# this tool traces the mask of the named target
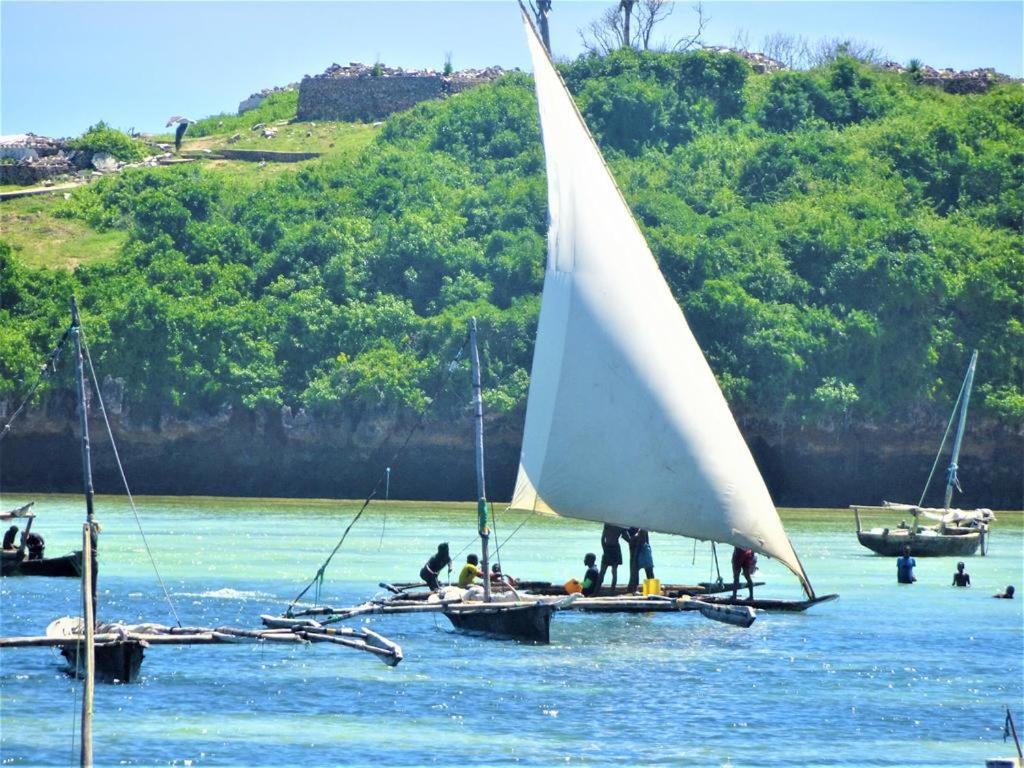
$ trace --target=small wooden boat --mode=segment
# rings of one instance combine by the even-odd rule
[[[16,520],[28,521],[20,535],[21,542],[19,547],[3,549],[0,561],[0,576],[17,576],[80,577],[82,572],[82,554],[80,550],[58,557],[32,557],[27,543],[36,514],[30,511],[35,502],[31,502],[16,509],[0,514],[0,523]]]
[[[987,521],[995,519],[992,515],[975,527],[955,525],[928,526],[919,524],[919,517],[924,509],[907,505],[887,505],[879,507],[854,506],[857,538],[860,544],[878,554],[890,557],[897,557],[903,554],[905,548],[910,546],[911,554],[916,557],[961,557],[973,555],[984,547],[988,533]],[[860,515],[862,511],[909,512],[913,518],[911,523],[903,523],[894,527],[877,527],[867,530],[862,529]],[[989,510],[977,510],[980,514]]]
[[[795,601],[776,599],[763,599],[733,598],[729,596],[712,596],[700,598],[701,602],[722,606],[744,606],[759,610],[771,612],[803,612],[815,605],[838,599],[838,594],[828,594],[830,595],[819,596],[801,601]]]
[[[12,575],[58,577],[66,577],[77,578],[81,576],[82,570],[82,553],[80,550],[58,557],[34,559],[24,559]]]
[[[954,490],[960,490],[958,464],[978,355],[976,349],[972,355],[961,389],[933,466],[917,505],[883,502],[883,507],[851,506],[855,515],[857,539],[860,544],[878,554],[891,557],[902,555],[908,546],[914,557],[937,557],[942,556],[961,557],[973,555],[980,550],[983,556],[987,551],[988,525],[996,518],[990,509],[962,510],[950,509]],[[945,446],[949,431],[959,413],[959,418],[947,471],[943,507],[939,509],[926,508],[922,506]],[[861,511],[875,511],[880,510],[911,514],[914,520],[908,524],[905,520],[895,527],[878,527],[863,531],[860,516]],[[934,525],[921,524],[921,517],[935,521]]]
[[[443,612],[455,628],[462,630],[540,644],[548,644],[550,640],[550,630],[551,616],[557,608],[551,602],[539,602],[511,603],[496,602],[484,603],[463,603],[447,606]]]
[[[128,627],[122,624],[97,623],[95,630],[96,635],[94,664],[96,681],[106,683],[132,683],[137,680],[143,659],[144,649],[148,644],[144,640],[132,637]],[[52,621],[46,630],[46,637],[67,642],[58,646],[68,665],[67,671],[74,676],[82,677],[85,667],[83,655],[84,626],[82,618],[66,616]]]

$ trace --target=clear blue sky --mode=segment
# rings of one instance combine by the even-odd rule
[[[161,130],[167,116],[179,114],[195,118],[235,109],[239,101],[260,88],[298,81],[305,74],[319,73],[333,62],[380,61],[390,65],[440,68],[448,51],[456,68],[491,65],[528,68],[528,59],[515,0],[478,0],[471,2],[142,2],[33,2],[2,0],[0,7],[0,134],[29,132],[57,136],[77,135],[101,118],[121,129]],[[1023,2],[794,2],[705,0],[707,44],[731,44],[742,30],[756,50],[766,34],[780,31],[809,38],[840,37],[870,42],[901,63],[915,57],[932,66],[961,69],[990,66],[1016,77],[1022,77]],[[582,50],[578,31],[610,4],[553,0],[552,45],[557,58],[574,57]],[[664,27],[666,35],[682,36],[690,30],[695,18],[690,3],[682,2]]]

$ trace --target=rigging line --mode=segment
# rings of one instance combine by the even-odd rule
[[[505,546],[518,532],[538,511],[537,509],[533,509],[530,514],[525,518],[521,522],[505,540],[495,547],[495,551],[496,555],[500,552],[501,548]]]
[[[84,330],[80,324],[79,332],[86,359],[88,363],[91,377],[116,462],[141,538],[159,584],[163,592],[178,628],[182,625],[169,592],[160,573],[143,528],[133,496],[130,490],[105,407],[88,345],[86,341]]]
[[[937,454],[923,490],[918,506],[923,504],[929,487],[940,460],[944,448],[951,429],[959,409],[967,382],[965,377],[945,431]]]
[[[345,529],[341,537],[310,583],[293,599],[286,610],[285,615],[290,616],[293,607],[318,581],[322,583],[326,569],[341,547],[352,528],[378,493],[385,480],[387,469],[384,470],[357,513]],[[448,365],[444,376],[435,391],[431,401],[435,401],[450,379],[464,353],[468,340],[468,336],[464,340],[455,357]],[[394,466],[398,457],[403,453],[414,435],[425,423],[428,411],[424,411],[408,432],[402,444],[395,452],[387,464],[386,468]],[[319,598],[319,587],[316,594]]]
[[[497,517],[494,511],[494,507],[493,502],[488,502],[490,517],[495,540],[496,542],[499,536],[497,528]],[[500,551],[495,547],[494,553],[499,569],[503,571],[501,564]],[[490,579],[490,573],[485,573],[484,578],[489,581]]]
[[[30,401],[44,381],[50,377],[55,369],[56,362],[70,334],[70,328],[64,332],[55,348],[50,353],[41,369],[40,377],[31,388],[29,392],[12,414],[0,432],[0,442],[8,434],[14,421]]]

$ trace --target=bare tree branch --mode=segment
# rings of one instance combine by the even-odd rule
[[[883,50],[863,41],[851,39],[829,38],[822,38],[814,44],[808,47],[807,62],[810,67],[827,65],[841,56],[849,56],[865,63],[872,64],[879,64],[886,58]]]
[[[703,33],[708,23],[711,21],[711,17],[705,15],[703,4],[699,2],[691,8],[697,15],[697,25],[693,34],[688,37],[680,38],[672,47],[672,51],[687,51],[702,44]]]
[[[779,62],[791,69],[806,66],[809,52],[809,45],[806,39],[800,36],[795,36],[779,32],[764,36],[762,47],[762,53],[766,56]]]
[[[674,0],[620,0],[617,5],[606,9],[601,16],[579,31],[584,47],[588,52],[606,54],[619,48],[630,47],[640,50],[665,50],[684,51],[701,44],[704,30],[711,19],[705,15],[703,5],[699,3],[692,8],[697,15],[697,25],[693,34],[671,43],[664,41],[655,43],[654,34],[656,28],[672,14],[675,8]]]
[[[584,47],[589,52],[604,55],[623,47],[624,33],[622,16],[619,6],[613,6],[606,9],[599,18],[594,20],[584,29],[578,30]]]
[[[675,4],[666,0],[640,0],[636,9],[636,24],[637,30],[632,42],[633,47],[645,50],[651,50],[651,39],[654,28],[672,14]]]

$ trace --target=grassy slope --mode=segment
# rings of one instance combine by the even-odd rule
[[[330,122],[292,123],[285,119],[271,122],[278,132],[273,139],[265,139],[260,131],[240,130],[234,122],[221,128],[221,132],[188,140],[183,144],[183,152],[188,152],[206,167],[231,179],[232,183],[255,186],[283,173],[296,171],[308,163],[264,163],[203,159],[201,150],[227,147],[251,150],[302,151],[319,152],[331,156],[356,156],[371,143],[379,128],[368,125]],[[77,220],[58,218],[53,214],[63,201],[63,194],[54,194],[8,200],[0,204],[0,239],[12,246],[17,257],[32,268],[74,269],[78,264],[112,258],[126,240],[126,233],[119,231],[100,232]],[[242,133],[242,139],[232,144],[227,140],[236,133]]]
[[[34,268],[49,268],[74,269],[78,264],[110,258],[126,240],[125,233],[118,231],[99,232],[80,221],[55,217],[54,212],[63,201],[61,193],[15,199],[0,204],[0,238],[11,245],[16,256],[27,265]]]

